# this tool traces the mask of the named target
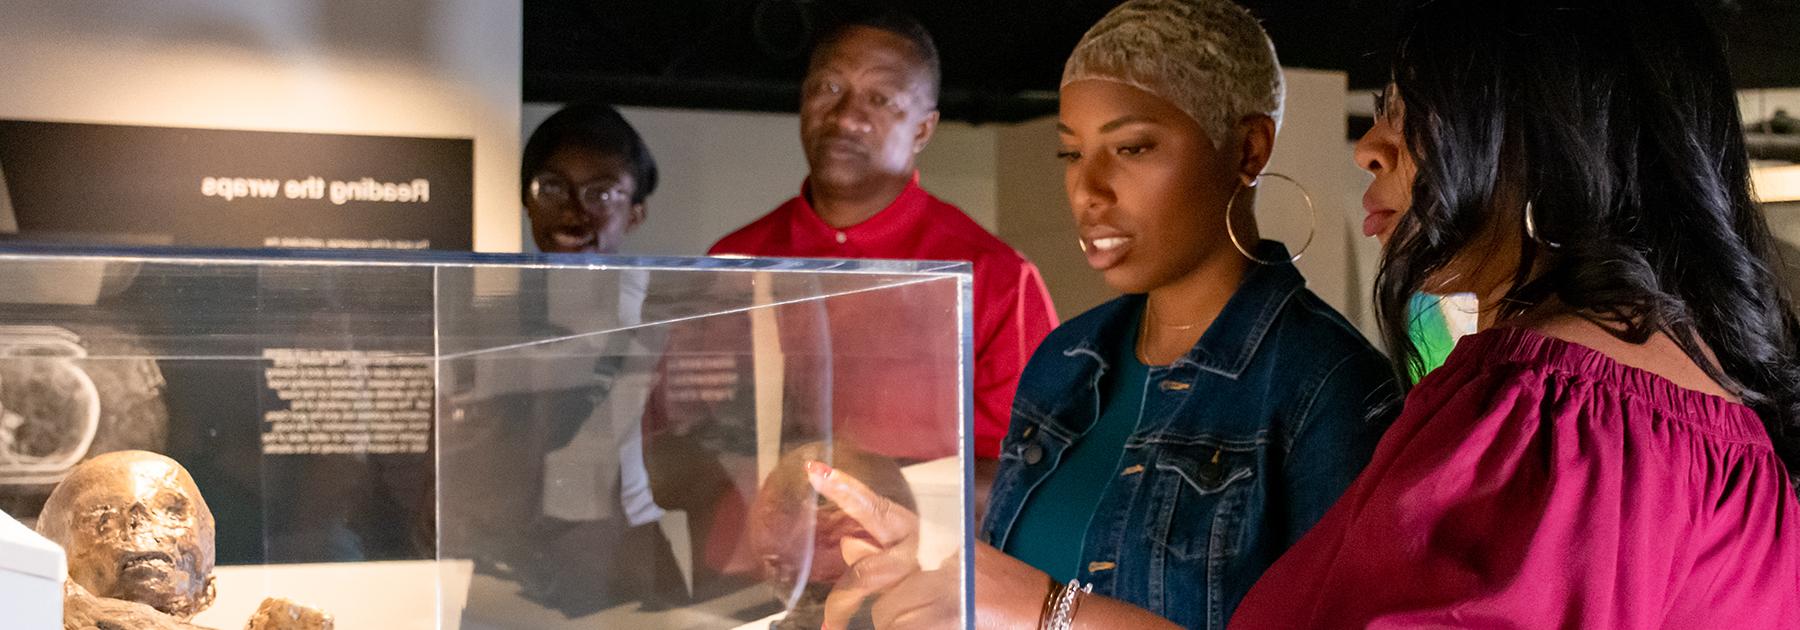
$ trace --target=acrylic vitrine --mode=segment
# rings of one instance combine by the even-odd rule
[[[216,519],[216,600],[193,623],[238,629],[265,596],[287,597],[334,614],[338,628],[816,628],[824,596],[845,570],[841,539],[867,536],[856,520],[813,492],[801,467],[809,460],[827,463],[916,515],[918,567],[956,580],[951,592],[967,600],[970,333],[968,265],[960,263],[210,251],[16,249],[0,253],[0,508],[30,524],[55,484],[76,464],[105,452],[139,448],[169,455],[190,471]]]

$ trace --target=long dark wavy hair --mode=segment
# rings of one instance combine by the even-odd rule
[[[1391,86],[1404,105],[1400,123],[1418,169],[1411,208],[1397,223],[1376,279],[1376,300],[1382,331],[1403,383],[1421,368],[1420,354],[1408,335],[1408,301],[1461,255],[1476,257],[1494,229],[1516,232],[1519,260],[1509,292],[1497,304],[1501,318],[1518,315],[1553,298],[1636,344],[1665,332],[1710,376],[1755,409],[1789,470],[1800,470],[1800,364],[1796,360],[1800,326],[1775,268],[1772,235],[1751,192],[1739,108],[1719,41],[1704,10],[1685,0],[1427,0],[1416,3],[1403,23],[1392,63]],[[1525,203],[1532,203],[1537,239],[1526,235]]]

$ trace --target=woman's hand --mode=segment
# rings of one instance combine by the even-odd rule
[[[818,493],[834,502],[843,513],[858,523],[873,540],[857,537],[846,537],[839,543],[848,570],[837,582],[824,605],[824,630],[832,630],[845,627],[867,598],[885,592],[919,571],[917,560],[919,520],[916,514],[876,493],[862,482],[823,463],[814,461],[806,464],[808,481]]]
[[[953,559],[934,571],[921,571],[916,561],[919,516],[878,495],[856,479],[815,461],[806,466],[812,486],[865,528],[876,541],[848,538],[841,544],[849,570],[826,599],[824,629],[842,629],[869,596],[878,597],[871,611],[876,626],[882,630],[900,630],[953,628],[961,625],[960,561]],[[985,544],[976,544],[975,555],[977,627],[984,628],[1029,630],[1036,627],[1042,604],[1049,591],[1049,578],[1042,572]]]

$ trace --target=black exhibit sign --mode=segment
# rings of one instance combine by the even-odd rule
[[[10,264],[0,282],[0,420],[0,509],[27,521],[36,516],[50,490],[79,462],[105,452],[138,448],[167,454],[190,470],[217,518],[217,559],[223,565],[435,558],[435,489],[434,275],[429,267],[345,265],[142,264]],[[358,248],[468,250],[472,248],[473,141],[466,139],[384,137],[0,120],[0,248],[7,242],[242,248]]]
[[[90,243],[230,247],[367,248],[468,250],[472,248],[473,141],[468,139],[390,137],[0,120],[0,232],[17,232],[17,239]]]

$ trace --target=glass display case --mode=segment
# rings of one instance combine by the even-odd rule
[[[114,450],[145,450],[167,455],[189,471],[216,520],[215,600],[192,623],[215,628],[241,628],[265,597],[284,597],[332,614],[338,628],[817,628],[825,595],[846,571],[843,551],[871,538],[863,524],[812,490],[804,466],[818,460],[918,517],[904,548],[919,570],[953,580],[947,591],[966,602],[969,551],[970,275],[964,263],[747,259],[620,258],[364,253],[83,251],[19,248],[0,251],[0,509],[31,525],[55,485],[81,463]],[[867,602],[852,626],[868,624]]]

